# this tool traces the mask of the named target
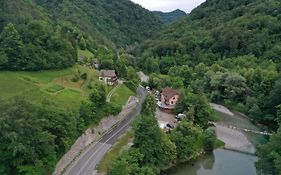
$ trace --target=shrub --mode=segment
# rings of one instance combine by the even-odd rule
[[[87,77],[87,73],[83,73],[79,76],[84,80],[86,80],[88,76]]]
[[[215,148],[216,138],[216,134],[214,128],[209,128],[206,130],[205,131],[204,147],[205,151],[209,151],[208,152],[213,150]]]
[[[134,92],[136,92],[136,91],[138,87],[138,81],[136,80],[132,80],[124,83],[128,88]]]
[[[80,78],[78,74],[76,74],[72,77],[71,81],[72,79],[72,82],[78,82]]]
[[[54,85],[50,87],[45,90],[49,92],[51,93],[55,93],[64,89],[64,87],[60,85]]]

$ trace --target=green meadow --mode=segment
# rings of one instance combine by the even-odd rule
[[[91,87],[93,87],[97,84],[102,82],[98,82],[98,71],[92,69],[84,66],[78,66],[78,65],[71,68],[60,70],[52,70],[33,72],[20,72],[0,71],[0,100],[8,100],[16,96],[23,96],[29,100],[34,103],[41,103],[44,99],[50,100],[54,102],[59,106],[67,108],[71,108],[78,109],[78,108],[82,101],[87,100],[88,96],[91,92]],[[125,104],[128,99],[132,95],[136,94],[123,84],[116,91],[112,96],[111,102],[121,106]],[[86,79],[79,78],[79,79],[73,82],[73,77],[77,77],[78,74],[82,74],[84,73],[88,74]],[[106,86],[107,94],[114,88],[112,86]]]
[[[125,84],[122,84],[113,94],[111,98],[111,103],[115,103],[116,105],[123,106],[127,101],[130,96],[134,96],[135,94],[135,92],[134,92],[128,88]]]
[[[90,83],[93,87],[98,81],[98,73],[94,70],[86,67],[80,66],[74,66],[74,67],[62,70],[53,70],[34,72],[18,72],[0,71],[0,98],[3,100],[8,100],[16,96],[23,96],[30,100],[34,103],[39,103],[46,99],[53,101],[59,106],[63,107],[72,108],[77,108],[81,102],[81,101],[86,100],[91,90],[87,87]],[[87,77],[85,80],[80,78],[76,81],[72,81],[73,77],[77,76],[78,72],[80,73],[87,73]]]

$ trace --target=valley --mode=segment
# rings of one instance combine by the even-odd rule
[[[277,0],[207,0],[200,4],[189,4],[185,8],[182,1],[164,2],[154,1],[148,4],[129,0],[0,0],[0,175],[90,175],[94,174],[123,175],[178,175],[182,174],[199,175],[246,174],[281,175],[281,34],[281,2]],[[161,12],[172,4],[178,7],[173,12]],[[159,7],[159,11],[149,11],[145,5],[151,5]],[[194,8],[190,13],[186,13],[190,7]]]

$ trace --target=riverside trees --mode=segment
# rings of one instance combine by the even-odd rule
[[[132,147],[128,150],[124,152],[115,160],[113,160],[111,169],[109,174],[114,175],[120,175],[125,173],[126,171],[128,175],[139,174],[158,174],[160,169],[164,167],[177,160],[188,160],[203,150],[204,139],[204,135],[203,130],[192,122],[187,119],[181,123],[178,127],[169,134],[163,132],[159,127],[156,120],[155,115],[155,107],[156,107],[154,98],[152,96],[148,96],[145,100],[142,110],[141,115],[134,124],[133,128],[134,132],[134,143]],[[197,114],[198,110],[194,113]]]
[[[273,175],[281,175],[281,128],[279,128],[277,132],[270,138],[269,142],[264,145],[260,146],[258,149],[257,154],[259,158],[259,159],[256,164],[257,167],[260,172],[264,174]]]

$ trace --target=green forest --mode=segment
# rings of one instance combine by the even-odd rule
[[[20,1],[12,0],[10,1],[0,0],[0,10],[0,70],[29,70],[60,69],[72,66],[78,61],[77,49],[90,50],[97,58],[111,57],[111,52],[116,52],[116,48],[125,48],[136,43],[141,41],[150,36],[162,26],[160,19],[156,17],[150,12],[131,2],[126,0],[120,1],[88,1],[84,0],[80,1],[43,1],[37,0],[32,1],[26,0]]]
[[[181,96],[175,110],[176,114],[186,112],[187,116],[174,130],[166,134],[161,131],[154,116],[156,103],[153,96],[147,96],[143,104],[141,114],[133,123],[132,129],[133,141],[132,146],[112,160],[108,174],[113,175],[159,174],[161,170],[176,162],[186,161],[195,158],[204,152],[209,152],[218,146],[214,130],[210,128],[208,121],[214,120],[215,115],[209,106],[209,102],[221,104],[231,109],[246,114],[252,122],[273,133],[266,144],[257,147],[258,160],[256,166],[258,171],[267,175],[281,175],[281,10],[281,2],[277,0],[208,0],[183,18],[183,13],[162,14],[151,12],[128,0],[8,0],[0,0],[0,123],[0,175],[47,175],[52,173],[58,160],[67,152],[78,137],[89,127],[97,125],[103,117],[119,114],[122,104],[118,99],[111,103],[106,101],[106,97],[111,88],[98,83],[98,70],[91,69],[94,59],[99,62],[99,69],[115,69],[119,77],[125,81],[120,93],[114,98],[128,98],[124,92],[134,94],[140,81],[137,76],[136,71],[142,71],[149,75],[149,81],[141,85],[160,90],[167,86],[180,90]]]
[[[166,24],[170,24],[186,16],[187,15],[186,12],[185,12],[181,10],[178,9],[170,12],[168,12],[154,11],[153,13],[160,18],[163,23]]]
[[[278,140],[280,133],[280,122],[281,86],[281,62],[280,58],[281,50],[281,38],[280,34],[281,26],[281,3],[277,0],[270,0],[266,1],[260,0],[208,0],[193,11],[188,17],[178,21],[159,32],[153,37],[140,44],[133,52],[138,57],[137,66],[148,73],[152,73],[149,85],[153,87],[160,88],[167,86],[173,86],[177,88],[193,89],[196,94],[205,93],[209,100],[215,102],[231,107],[248,115],[254,122],[263,124],[267,129],[277,133],[270,140],[265,146],[261,146],[258,152],[259,160],[257,163],[257,168],[266,174],[280,174],[280,154],[281,148]]]
[[[142,43],[134,52],[139,57],[138,66],[149,73],[157,73],[152,76],[151,82],[152,86],[164,86],[172,82],[173,86],[192,87],[196,91],[206,93],[211,101],[227,103],[236,103],[237,107],[251,116],[257,121],[268,125],[270,129],[276,130],[278,126],[276,121],[277,113],[277,106],[281,103],[280,99],[280,69],[281,61],[279,60],[280,54],[280,32],[281,26],[279,10],[280,11],[281,3],[275,0],[263,1],[251,1],[247,0],[233,1],[232,0],[224,1],[209,0],[197,8],[187,17],[168,27],[161,32],[155,35],[155,38],[150,39]],[[164,74],[166,78],[162,78],[156,74]]]

